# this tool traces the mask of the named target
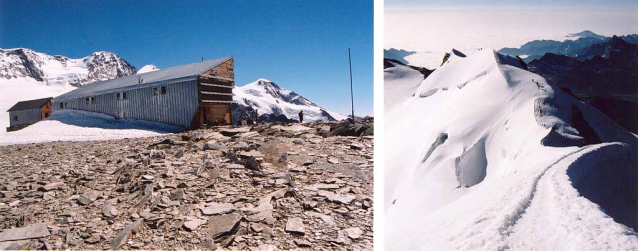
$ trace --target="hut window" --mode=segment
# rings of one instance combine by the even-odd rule
[[[152,92],[154,96],[159,95],[159,92],[158,87],[153,87],[152,90]]]
[[[60,104],[60,109],[63,109],[64,108],[64,104],[62,101]]]
[[[231,67],[227,68],[227,69],[229,72],[233,72],[233,68],[229,68]]]
[[[14,121],[18,121],[18,116],[14,116]]]
[[[213,69],[213,73],[216,74],[220,72],[219,69]]]
[[[161,92],[162,94],[166,94],[167,92],[167,87],[165,86],[161,86]]]
[[[67,102],[64,102],[64,107],[62,108],[67,108],[68,106]]]
[[[95,102],[95,97],[87,97],[86,100],[86,104],[94,104]]]
[[[116,93],[117,97],[118,100],[122,100],[127,99],[126,92],[118,92]]]
[[[116,93],[117,100],[120,100],[121,98],[121,93],[119,92]]]

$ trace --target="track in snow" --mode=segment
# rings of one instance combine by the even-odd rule
[[[617,223],[610,217],[596,204],[581,195],[577,189],[573,187],[572,180],[567,174],[570,167],[581,168],[583,167],[573,164],[580,160],[590,161],[591,156],[595,159],[599,156],[598,151],[622,152],[623,143],[606,143],[602,144],[584,146],[573,152],[562,157],[543,171],[535,180],[532,190],[527,200],[523,202],[518,214],[507,224],[503,232],[506,241],[500,246],[498,250],[563,250],[567,247],[571,247],[577,250],[633,250],[638,249],[638,239],[635,232],[626,226]],[[592,166],[609,162],[605,159],[600,159],[592,162]],[[597,229],[605,229],[606,231],[594,231]],[[605,168],[602,164],[599,168]]]
[[[592,146],[586,146],[578,149],[568,154],[563,156],[547,167],[537,176],[533,180],[533,184],[530,191],[527,195],[523,200],[518,202],[519,207],[515,210],[506,215],[503,223],[498,232],[503,236],[507,238],[513,231],[520,219],[523,218],[534,199],[538,190],[539,182],[545,175],[548,171],[566,159],[585,150],[590,148]],[[499,250],[505,250],[509,249],[509,245],[504,245],[499,248]]]

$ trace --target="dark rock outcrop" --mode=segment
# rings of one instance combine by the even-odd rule
[[[590,46],[584,57],[592,57],[582,61],[563,55],[558,55],[550,53],[545,54],[541,59],[534,60],[527,65],[530,70],[544,77],[573,96],[590,104],[606,114],[616,122],[632,132],[638,132],[638,121],[631,116],[625,117],[638,109],[638,75],[638,45],[625,42],[622,38],[615,36],[607,42]]]

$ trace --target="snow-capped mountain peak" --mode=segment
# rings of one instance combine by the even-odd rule
[[[137,74],[140,74],[154,71],[161,70],[158,67],[152,64],[151,64],[143,66],[141,69],[140,68],[137,72]]]
[[[298,112],[304,111],[304,121],[331,120],[341,120],[347,118],[340,114],[326,110],[302,96],[290,90],[282,88],[273,82],[267,79],[259,79],[255,81],[240,87],[236,87],[233,91],[235,100],[238,105],[238,110],[234,113],[240,116],[248,111],[256,109],[260,115],[284,116],[288,119],[298,119]]]
[[[280,99],[287,102],[302,105],[306,105],[315,106],[317,105],[297,94],[292,91],[284,89],[280,87],[272,81],[265,79],[260,79],[243,87],[245,91],[246,90],[257,95],[269,95],[276,99]]]
[[[79,86],[97,81],[111,79],[134,74],[136,69],[125,60],[113,53],[104,51],[95,52],[86,57],[76,59],[72,59],[65,56],[44,54],[27,48],[16,48],[14,49],[0,49],[0,78],[5,79],[29,78],[42,82],[47,85],[66,85]]]

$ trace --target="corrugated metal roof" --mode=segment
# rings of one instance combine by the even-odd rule
[[[21,101],[17,103],[8,110],[6,112],[23,110],[34,109],[38,109],[40,108],[50,100],[53,98],[49,97],[45,98],[33,100]]]
[[[135,89],[137,87],[145,87],[154,83],[176,79],[197,76],[212,68],[217,66],[231,59],[230,57],[216,59],[168,68],[160,70],[139,74],[132,75],[110,80],[95,82],[84,86],[72,91],[59,96],[54,99],[58,100],[62,100],[89,96],[98,94],[111,92],[117,90]],[[139,83],[138,77],[142,79],[143,83]]]

